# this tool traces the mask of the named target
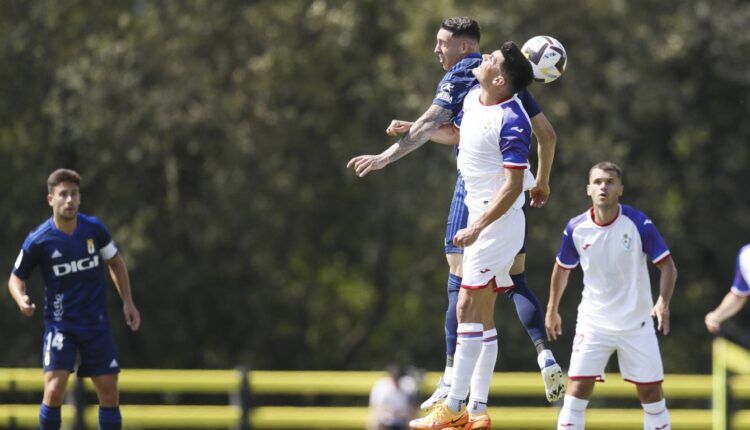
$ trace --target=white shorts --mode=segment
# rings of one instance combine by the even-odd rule
[[[463,260],[463,271],[462,288],[471,289],[480,289],[492,282],[496,291],[503,291],[513,287],[509,272],[515,257],[523,244],[525,233],[525,219],[522,209],[510,208],[504,215],[482,231],[475,243],[465,248]],[[472,222],[474,217],[470,213],[469,226]]]
[[[604,369],[612,353],[617,352],[618,361],[622,377],[626,381],[641,385],[655,384],[663,381],[663,367],[658,343],[655,331],[637,334],[619,335],[606,334],[592,330],[582,330],[578,327],[574,340],[568,376],[570,380],[581,379],[595,379],[603,382],[605,378]]]

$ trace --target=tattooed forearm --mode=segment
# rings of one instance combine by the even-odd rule
[[[449,122],[453,115],[451,111],[436,105],[431,105],[431,107],[413,124],[408,132],[403,135],[401,139],[385,151],[382,155],[391,163],[401,158],[421,146],[428,141],[439,127]]]

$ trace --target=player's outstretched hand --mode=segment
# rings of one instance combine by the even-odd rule
[[[129,326],[132,331],[136,331],[139,329],[141,321],[140,313],[139,312],[133,303],[124,303],[123,308],[123,312],[126,324]]]
[[[535,186],[529,191],[531,199],[531,206],[539,208],[544,206],[547,202],[551,191],[550,190],[549,184],[541,183],[537,182]]]
[[[472,245],[477,239],[481,231],[475,227],[471,226],[466,228],[459,230],[454,237],[453,240],[454,245],[461,247],[466,247]]]
[[[395,136],[407,133],[413,123],[413,122],[406,121],[394,119],[386,129],[386,134],[390,136]]]
[[[562,321],[560,316],[558,312],[548,312],[545,317],[545,326],[548,338],[552,341],[555,341],[562,333]]]
[[[660,296],[653,308],[651,312],[651,316],[657,320],[657,330],[661,331],[665,335],[669,334],[670,328],[670,313],[669,308],[663,301]]]
[[[353,168],[357,176],[362,177],[372,171],[379,170],[387,166],[388,162],[385,158],[378,155],[361,155],[350,160],[347,164],[347,168]]]
[[[20,301],[19,306],[21,313],[25,316],[30,317],[34,315],[35,309],[35,304],[31,302],[30,296],[24,294],[21,298],[21,303]]]

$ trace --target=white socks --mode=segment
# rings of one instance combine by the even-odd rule
[[[665,399],[653,403],[643,404],[642,405],[644,412],[644,430],[664,430],[671,429],[671,422],[669,413],[667,409]]]
[[[457,347],[454,359],[454,363],[451,387],[446,403],[449,409],[454,412],[458,412],[465,401],[469,391],[471,378],[482,348],[483,332],[483,325],[480,323],[459,323],[457,331]]]
[[[444,374],[442,378],[444,384],[449,386],[453,383],[452,382],[453,367],[447,367],[446,365],[445,369]]]
[[[491,382],[494,371],[498,353],[497,333],[497,329],[491,329],[483,332],[482,345],[480,353],[474,370],[472,374],[470,396],[471,413],[475,414],[484,413],[486,409]]]
[[[564,403],[558,418],[558,430],[585,430],[585,410],[589,402],[588,400],[579,399],[569,395],[564,395]]]
[[[558,419],[558,430],[585,430],[585,410],[589,402],[565,394],[563,407],[560,412]],[[666,430],[671,429],[671,425],[670,416],[666,406],[666,401],[663,399],[657,402],[642,405],[644,412],[644,430]]]

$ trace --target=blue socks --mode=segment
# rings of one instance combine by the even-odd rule
[[[120,412],[119,407],[103,407],[99,406],[99,430],[122,430],[122,418]]]
[[[527,331],[537,350],[549,348],[545,329],[544,314],[540,303],[534,293],[528,288],[525,273],[526,272],[515,275],[510,275],[515,287],[506,293],[514,302],[519,319]]]
[[[40,407],[39,417],[41,430],[60,430],[61,426],[61,407],[50,407],[42,403]],[[104,407],[99,407],[99,430],[122,430],[122,420],[119,407],[114,407],[110,408]]]
[[[45,405],[43,402],[40,407],[39,420],[40,418],[40,430],[59,430],[61,427],[61,407],[52,407]]]
[[[446,355],[451,358],[455,355],[456,349],[458,323],[456,309],[462,278],[453,274],[449,274],[447,285],[448,307],[446,312],[445,327]]]

